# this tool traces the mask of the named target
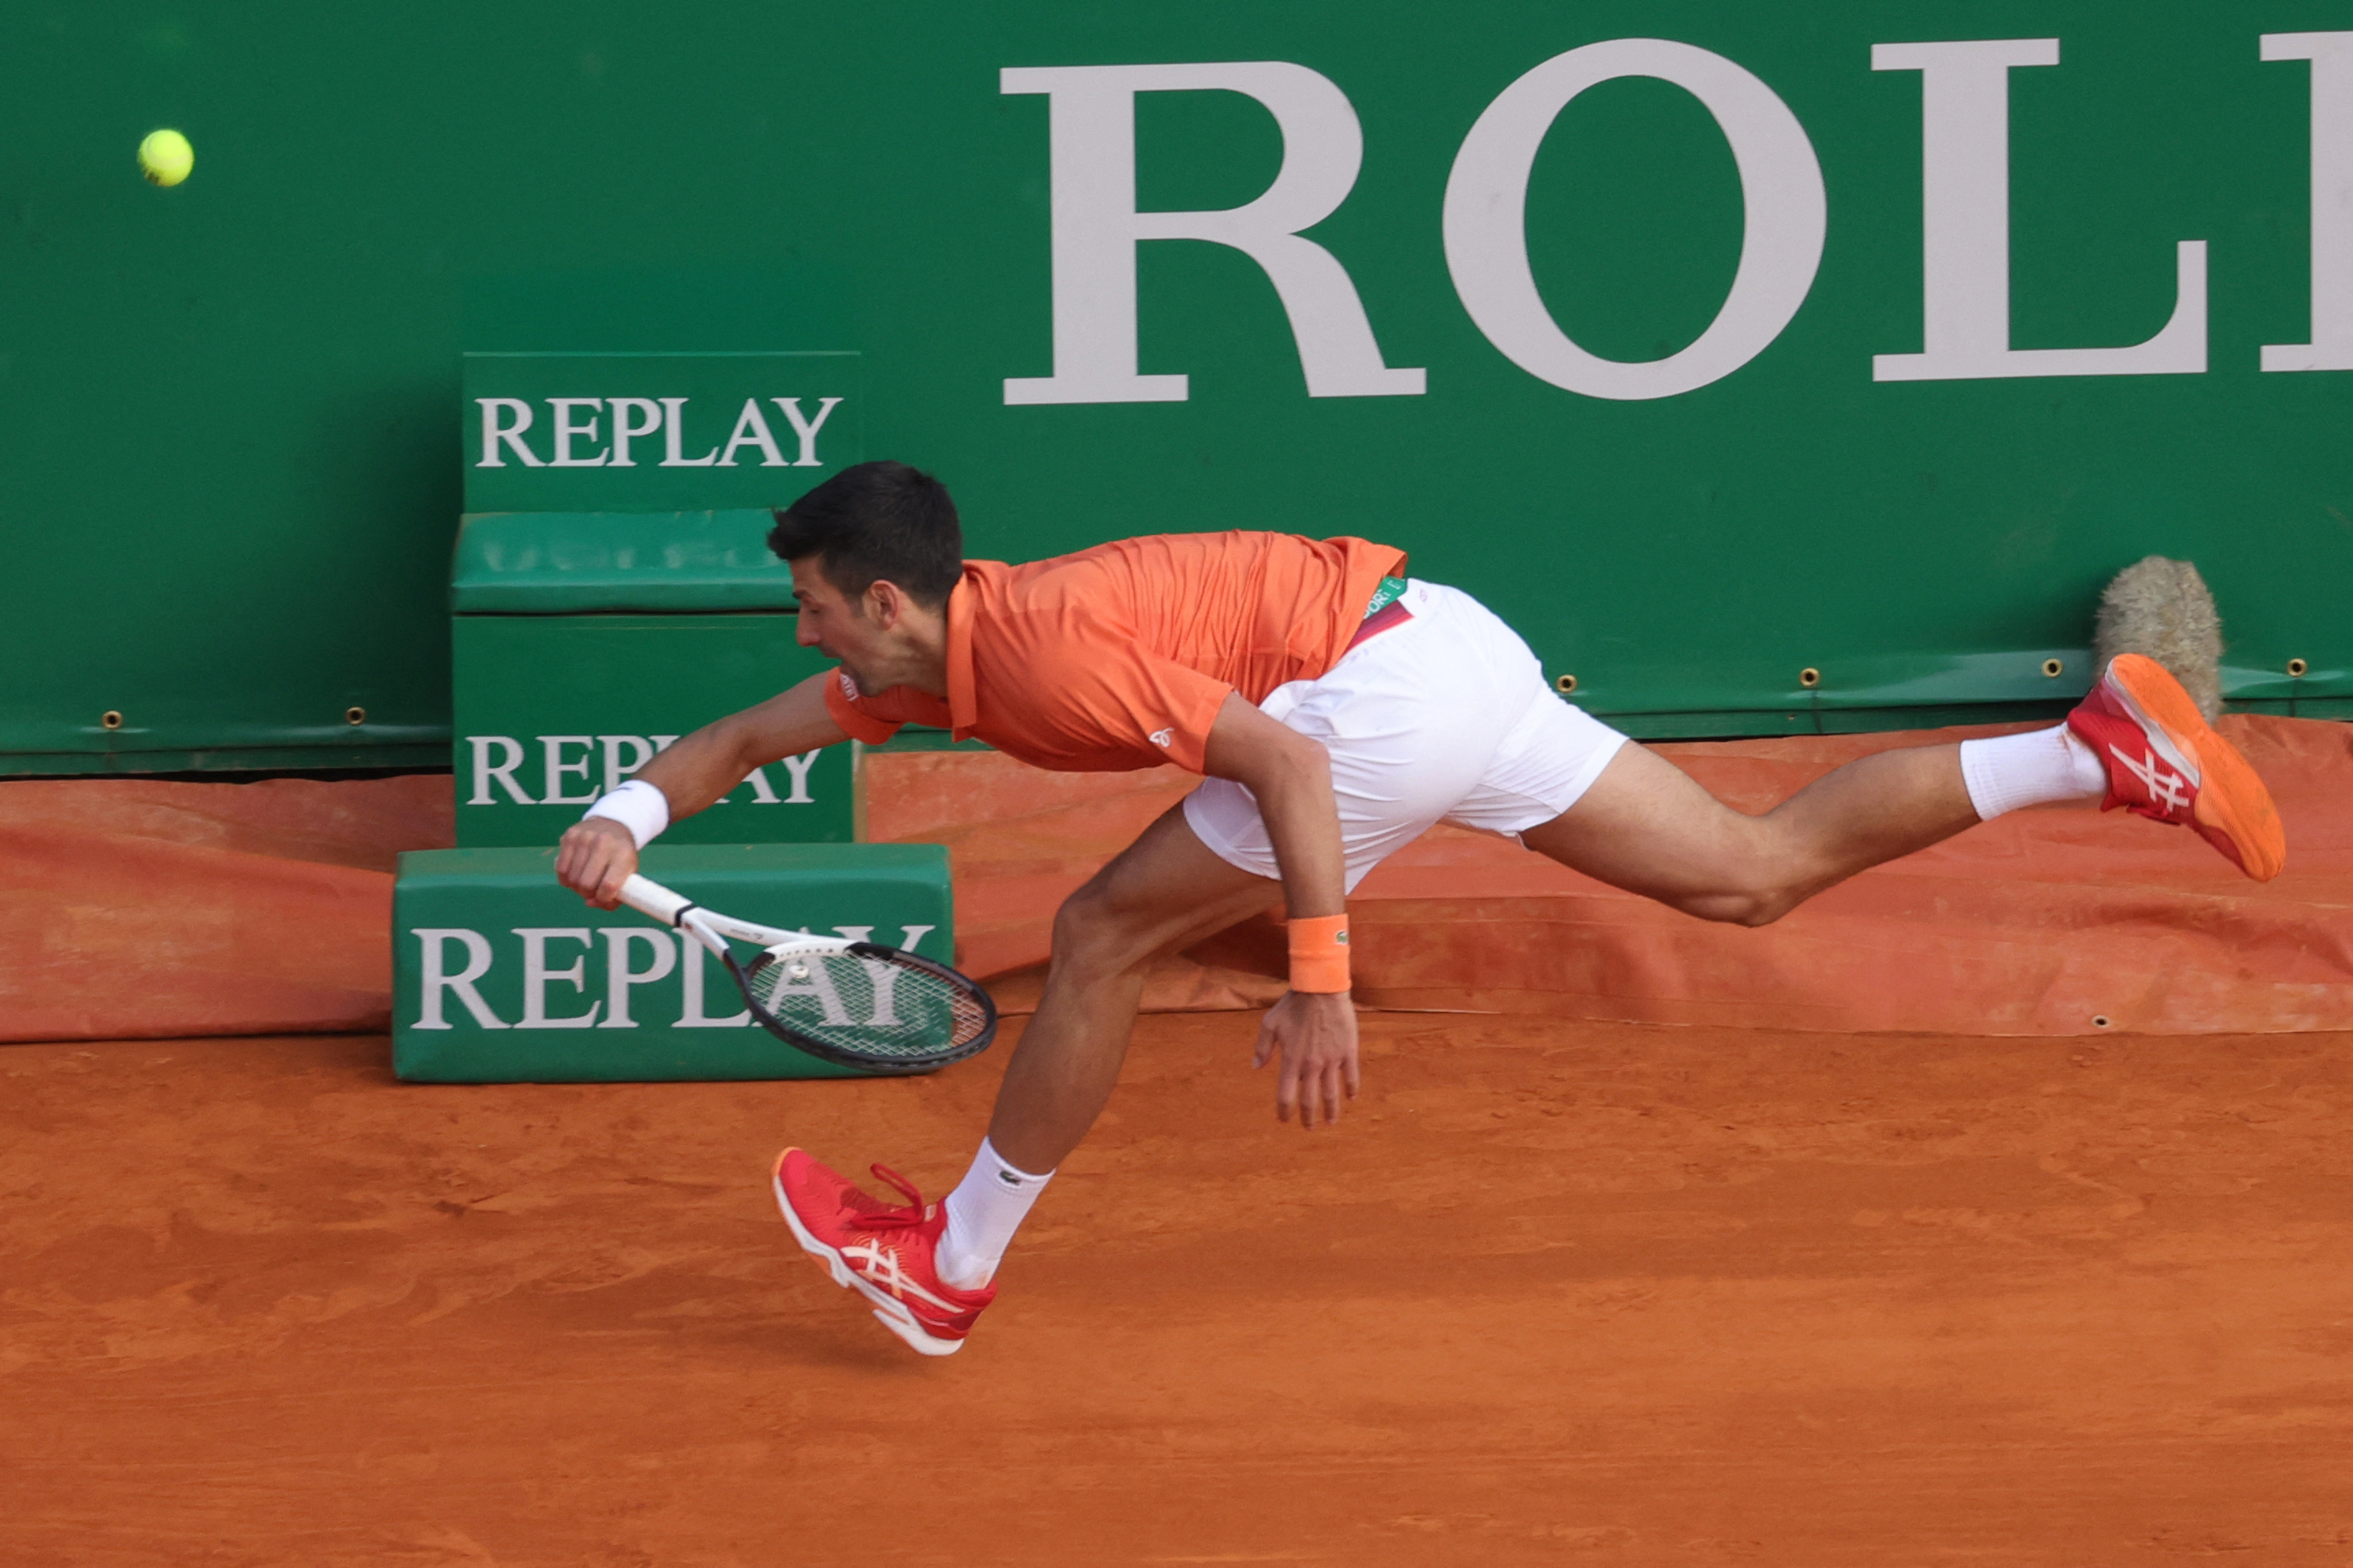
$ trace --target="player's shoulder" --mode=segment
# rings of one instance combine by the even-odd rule
[[[1141,534],[1111,540],[1073,552],[1013,566],[1008,570],[1021,577],[1062,572],[1125,567],[1148,567],[1166,562],[1193,562],[1221,556],[1246,557],[1285,549],[1314,548],[1324,542],[1303,535],[1270,530],[1227,529]]]

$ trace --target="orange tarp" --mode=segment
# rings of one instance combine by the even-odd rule
[[[1810,1029],[2046,1035],[2118,1030],[2173,1033],[2353,1029],[2353,726],[2233,716],[2224,725],[2274,786],[2288,829],[2289,870],[2271,885],[2250,884],[2189,834],[2077,806],[2021,812],[1859,878],[1763,931],[1709,925],[1609,889],[1491,837],[1440,828],[1373,873],[1352,901],[1360,1000],[1376,1006]],[[384,1029],[388,1016],[390,867],[396,851],[450,843],[450,781],[431,775],[354,782],[17,781],[0,784],[0,1041]],[[1035,1005],[1054,906],[1192,783],[1171,768],[1133,774],[1043,774],[992,752],[871,754],[864,780],[871,837],[948,843],[957,876],[960,961],[1016,1012]],[[1667,745],[1662,752],[1736,805],[1760,811],[1839,763],[1877,749],[1985,731]],[[1280,930],[1261,921],[1160,966],[1146,1005],[1163,1010],[1258,1005],[1280,991]]]
[[[389,1020],[391,872],[398,851],[449,845],[454,810],[447,774],[358,781],[273,780],[247,784],[106,779],[0,782],[0,1041],[146,1037],[385,1028]]]

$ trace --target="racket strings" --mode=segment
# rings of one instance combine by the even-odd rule
[[[847,1051],[871,1058],[924,1059],[967,1046],[993,1024],[987,1007],[968,984],[925,966],[895,959],[835,952],[761,953],[744,970],[750,999],[788,1029]]]

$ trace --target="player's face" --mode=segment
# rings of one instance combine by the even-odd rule
[[[849,598],[826,578],[817,557],[811,556],[789,562],[799,612],[797,639],[801,646],[816,647],[845,667],[862,690],[876,691],[890,684],[879,679],[892,654],[887,631],[862,604]]]

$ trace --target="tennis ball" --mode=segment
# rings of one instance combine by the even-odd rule
[[[142,140],[138,150],[139,164],[146,179],[158,186],[174,186],[185,180],[192,170],[194,159],[193,148],[185,135],[176,130],[164,129],[153,132]]]

